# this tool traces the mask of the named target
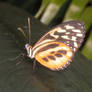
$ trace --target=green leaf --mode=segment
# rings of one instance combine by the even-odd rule
[[[79,19],[81,14],[82,14],[83,8],[84,10],[86,6],[89,1],[90,0],[84,0],[86,1],[82,0],[78,1],[80,0],[72,0],[71,4],[68,10],[64,19],[64,21],[72,19]]]
[[[52,19],[53,19],[60,8],[60,6],[62,6],[65,2],[65,0],[57,0],[59,1],[53,0],[43,0],[43,2],[40,9],[37,13],[35,17],[37,18],[41,15],[42,15],[40,21],[41,19],[41,22],[45,24],[49,24]],[[43,10],[44,12],[42,12]],[[43,13],[43,15],[41,14]],[[47,1],[48,1],[48,2],[47,3]],[[48,17],[49,16],[51,17]]]
[[[39,10],[35,15],[35,18],[39,18],[42,14],[48,5],[51,1],[52,0],[42,0],[42,2],[41,6]]]
[[[82,50],[82,53],[91,60],[92,58],[92,29],[91,31],[87,41]]]

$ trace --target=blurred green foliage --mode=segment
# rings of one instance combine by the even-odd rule
[[[51,26],[51,27],[63,22],[63,21],[74,20],[79,20],[84,22],[85,26],[86,33],[89,34],[84,38],[86,39],[82,47],[81,51],[88,59],[92,59],[92,55],[91,57],[92,51],[92,26],[91,28],[92,22],[92,1],[90,0],[25,0],[27,1],[23,0],[0,0],[2,1],[6,1],[12,4],[17,6],[18,7],[25,9],[31,13],[34,17],[38,19],[45,24]]]

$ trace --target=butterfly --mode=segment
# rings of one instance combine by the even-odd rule
[[[28,57],[32,59],[35,58],[37,62],[38,62],[42,65],[50,69],[50,70],[57,71],[61,70],[67,67],[70,63],[71,62],[75,52],[76,52],[81,45],[85,36],[84,24],[82,22],[78,21],[68,21],[56,26],[56,27],[53,28],[42,37],[40,39],[33,47],[29,44],[26,44],[25,47],[27,51]]]

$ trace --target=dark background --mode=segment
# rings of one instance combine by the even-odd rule
[[[40,0],[0,0],[0,92],[91,92],[92,90],[92,71],[91,73],[92,67],[92,38],[92,1],[90,0]],[[75,55],[72,61],[74,61],[67,68],[61,71],[54,72],[42,66],[38,63],[37,63],[35,71],[33,71],[33,61],[35,61],[30,59],[25,55],[20,55],[20,53],[25,54],[26,52],[24,47],[27,42],[27,38],[25,39],[21,32],[17,30],[18,27],[22,27],[25,32],[27,36],[28,35],[26,31],[28,30],[27,23],[27,18],[30,17],[31,21],[31,28],[32,34],[31,43],[33,47],[34,43],[38,41],[38,39],[52,27],[65,21],[74,20],[79,20],[83,22],[84,22],[85,26],[86,36],[81,48],[80,49]]]

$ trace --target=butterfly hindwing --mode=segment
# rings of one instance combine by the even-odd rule
[[[65,68],[63,67],[67,67],[64,65],[69,65],[67,64],[71,63],[66,61],[70,61],[72,57],[73,54],[70,48],[70,47],[63,43],[57,42],[52,42],[48,43],[43,44],[45,45],[40,46],[40,48],[37,52],[35,56],[36,60],[40,63],[46,67],[51,69],[52,70],[59,70]]]
[[[34,57],[35,57],[37,61],[46,67],[48,67],[50,69],[54,70],[58,70],[62,69],[68,65],[71,60],[72,57],[74,53],[80,46],[83,41],[83,39],[85,35],[84,30],[84,26],[81,22],[77,21],[69,21],[71,22],[66,22],[52,29],[41,38],[34,46],[32,50],[33,56]]]

